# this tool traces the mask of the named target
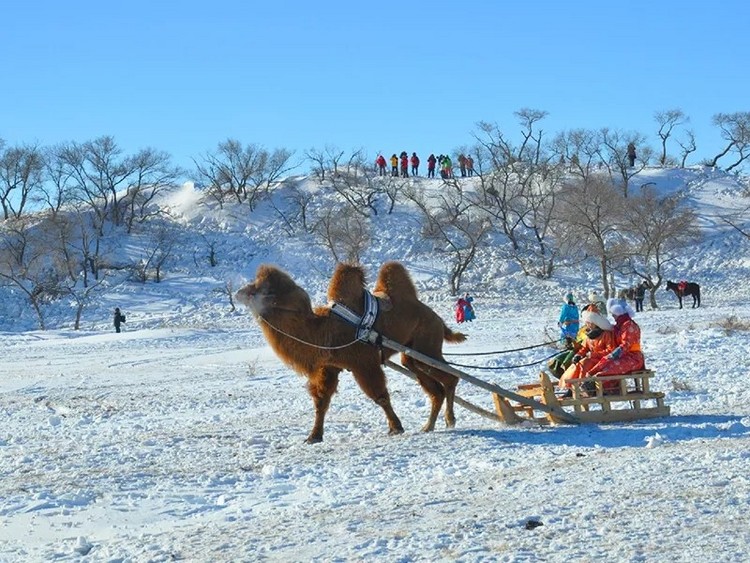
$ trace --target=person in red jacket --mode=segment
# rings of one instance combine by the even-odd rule
[[[434,154],[430,154],[428,158],[428,170],[427,177],[430,178],[434,178],[435,176],[435,172],[436,164],[437,160]]]
[[[416,153],[417,152],[413,152],[410,158],[410,160],[412,176],[418,176],[418,170],[420,162],[420,160]]]
[[[378,170],[378,174],[381,176],[385,176],[386,174],[386,161],[383,155],[379,154],[375,161]]]
[[[401,177],[409,177],[408,170],[408,155],[404,150],[400,155],[400,159]]]
[[[641,333],[640,328],[633,319],[635,312],[626,302],[618,299],[610,299],[606,307],[615,320],[614,334],[616,347],[606,356],[599,361],[589,372],[589,376],[603,376],[624,374],[645,369],[645,361],[641,349]],[[605,391],[616,391],[619,386],[618,381],[609,381],[604,384]]]

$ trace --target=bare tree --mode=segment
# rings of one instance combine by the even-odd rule
[[[5,220],[0,226],[0,281],[15,288],[25,295],[36,314],[40,330],[46,330],[43,306],[61,295],[64,274],[59,267],[58,257],[54,253],[43,229],[36,228],[24,217]]]
[[[331,186],[347,204],[351,206],[354,212],[365,217],[378,214],[376,205],[378,198],[383,193],[382,183],[372,170],[368,167],[360,152],[355,152],[345,167],[341,166],[338,171],[330,180]]]
[[[670,137],[674,128],[690,120],[681,109],[670,109],[670,110],[658,111],[654,113],[654,118],[659,127],[657,133],[661,141],[662,151],[658,162],[664,167],[667,163],[667,141]]]
[[[231,281],[225,281],[224,285],[220,287],[214,289],[213,292],[218,294],[222,296],[226,296],[229,302],[230,308],[230,312],[233,313],[236,311],[236,306],[234,302],[234,294],[233,285]]]
[[[120,200],[121,195],[126,193],[134,171],[134,160],[122,155],[122,151],[110,135],[80,144],[71,142],[54,147],[50,152],[51,165],[48,170],[55,185],[54,197],[50,199],[50,207],[54,210],[61,198],[65,197],[82,212],[88,210],[88,219],[93,227],[95,240],[92,246],[99,247],[106,231],[106,227],[121,225],[126,215],[126,207]],[[97,266],[90,260],[93,275],[98,276]]]
[[[615,251],[619,240],[618,229],[618,208],[624,207],[623,197],[610,180],[597,176],[585,180],[569,184],[562,189],[558,197],[558,204],[556,208],[556,217],[566,228],[567,243],[572,247],[578,245],[585,254],[595,256],[599,263],[601,280],[606,298],[612,294],[609,281],[610,266],[616,259]]]
[[[5,148],[0,144],[0,203],[2,207],[4,219],[21,216],[32,199],[41,196],[41,188],[43,184],[43,173],[45,164],[44,153],[38,146],[18,146]]]
[[[179,235],[178,231],[167,223],[164,223],[155,228],[152,228],[149,234],[148,243],[144,248],[142,257],[134,266],[134,270],[136,277],[140,282],[145,283],[149,277],[149,273],[153,271],[153,278],[156,283],[160,283],[162,279],[163,268],[169,259],[171,258],[179,240]]]
[[[674,196],[660,197],[652,185],[643,185],[640,193],[629,199],[627,208],[622,207],[619,221],[624,239],[620,254],[623,258],[623,265],[620,269],[628,274],[633,274],[646,281],[650,289],[650,304],[653,309],[657,309],[656,290],[660,287],[664,277],[664,268],[698,242],[701,234],[694,211],[686,206],[684,199],[678,195]]]
[[[72,200],[76,184],[73,170],[67,165],[67,161],[63,156],[60,147],[54,147],[46,150],[45,159],[45,182],[43,183],[40,195],[40,200],[50,211],[53,217],[59,213],[63,206]]]
[[[584,129],[575,129],[557,135],[552,143],[553,151],[559,158],[567,164],[567,168],[570,173],[584,180],[588,179],[597,169],[601,158],[600,154],[599,137],[596,131]]]
[[[407,192],[407,197],[414,202],[421,213],[421,227],[423,236],[432,242],[436,249],[444,249],[449,253],[450,263],[449,280],[452,296],[458,293],[463,275],[472,265],[478,249],[485,241],[492,227],[491,221],[481,209],[472,204],[459,189],[443,189],[435,200],[428,200],[422,190],[412,189]]]
[[[321,242],[331,253],[335,262],[345,262],[359,263],[362,254],[370,242],[370,224],[368,218],[355,212],[351,205],[335,206],[325,209],[316,221],[313,231]]]
[[[327,171],[331,171],[335,177],[338,172],[338,167],[346,151],[332,145],[326,145],[323,150],[312,148],[305,153],[305,158],[313,163],[312,170],[321,183],[325,181]]]
[[[206,256],[209,266],[212,268],[216,267],[219,263],[218,258],[218,248],[222,241],[219,237],[214,236],[210,231],[209,233],[199,233],[200,238],[206,248],[207,256]],[[198,262],[196,258],[196,266]]]
[[[80,330],[81,319],[85,308],[93,302],[95,297],[101,293],[104,287],[104,278],[86,287],[81,287],[74,285],[66,286],[67,295],[76,303],[75,311],[74,326],[74,330]]]
[[[218,145],[217,151],[194,161],[198,182],[207,186],[208,193],[222,206],[227,197],[233,198],[239,203],[247,203],[253,212],[261,197],[268,193],[279,178],[291,169],[289,163],[292,153],[285,149],[276,149],[272,152],[252,143],[244,147],[241,142],[233,139],[228,139]]]
[[[174,186],[179,176],[182,172],[180,168],[171,164],[171,157],[168,153],[149,148],[140,151],[129,159],[132,173],[124,203],[127,207],[125,222],[128,234],[132,232],[134,222],[142,223],[147,220],[167,212],[163,207],[154,204],[155,200],[160,193],[166,189]]]
[[[514,113],[520,121],[522,141],[517,147],[494,126],[480,124],[483,135],[474,135],[478,142],[477,152],[479,160],[492,163],[492,170],[481,175],[479,183],[479,196],[474,203],[485,212],[492,222],[509,240],[511,247],[511,257],[528,274],[546,278],[552,273],[556,253],[555,246],[548,243],[555,193],[561,172],[558,166],[552,164],[556,154],[544,145],[542,131],[536,129],[537,123],[546,116],[546,111],[524,109]]]
[[[637,133],[631,133],[627,134],[623,132],[606,128],[602,128],[599,133],[599,153],[602,161],[613,181],[617,178],[621,181],[622,193],[626,199],[628,195],[630,179],[644,169],[652,155],[652,149],[645,144],[645,137]],[[638,148],[635,164],[632,168],[627,157],[628,147],[631,143]]]
[[[407,182],[402,178],[390,176],[386,176],[378,179],[380,183],[380,190],[386,197],[388,201],[388,207],[387,214],[390,215],[394,210],[396,204],[403,193]]]
[[[541,129],[537,131],[536,125],[548,115],[547,111],[528,108],[523,108],[514,112],[522,128],[521,132],[522,140],[517,150],[516,160],[524,161],[536,166],[540,164],[548,158],[547,153],[542,149],[543,133]]]
[[[680,164],[681,168],[685,168],[686,160],[689,155],[697,150],[697,147],[695,141],[695,136],[693,130],[689,130],[685,132],[686,138],[683,140],[677,140],[678,145],[681,147],[680,155],[681,159]]]
[[[275,212],[282,222],[282,227],[290,235],[297,233],[300,228],[305,232],[311,232],[312,228],[309,223],[310,215],[310,209],[315,198],[315,194],[311,191],[302,189],[294,185],[290,185],[283,190],[282,197],[282,205],[278,205],[272,198],[271,204]]]
[[[712,119],[713,124],[721,129],[721,137],[728,143],[724,150],[708,162],[708,166],[716,166],[719,159],[731,153],[737,155],[737,160],[724,169],[730,171],[741,164],[750,154],[750,112],[736,112],[731,114],[723,113],[715,114]]]

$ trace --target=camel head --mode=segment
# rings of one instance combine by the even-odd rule
[[[235,296],[237,301],[248,307],[256,316],[266,317],[274,313],[283,311],[303,315],[311,315],[313,310],[308,293],[296,284],[288,274],[273,265],[260,265],[257,271],[255,280],[247,284],[238,291]]]

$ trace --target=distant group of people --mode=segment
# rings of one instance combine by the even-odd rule
[[[624,299],[611,299],[605,304],[595,291],[588,294],[589,303],[583,307],[580,315],[572,292],[565,295],[558,322],[561,333],[561,340],[567,348],[551,360],[548,365],[553,375],[559,378],[558,388],[568,396],[571,394],[571,380],[583,377],[614,375],[627,373],[645,368],[645,363],[640,344],[641,330],[634,318],[636,313]],[[604,386],[605,392],[618,388],[617,382],[607,382]],[[614,318],[614,325],[607,317],[608,312]]]
[[[405,150],[398,155],[394,153],[390,158],[391,171],[390,175],[394,177],[400,177],[419,176],[420,159],[415,151],[409,156]],[[453,163],[449,156],[441,154],[437,157],[431,153],[427,160],[427,178],[435,178],[437,168],[440,172],[440,177],[444,179],[454,178]],[[474,173],[474,159],[461,153],[458,157],[460,177],[472,177]],[[375,161],[377,171],[380,176],[387,176],[387,161],[383,154],[379,154]]]

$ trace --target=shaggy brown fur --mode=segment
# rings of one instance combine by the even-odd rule
[[[439,361],[444,361],[442,353],[443,341],[454,342],[464,342],[465,334],[452,332],[434,311],[418,299],[416,288],[404,266],[397,262],[391,261],[382,265],[377,278],[373,294],[389,303],[389,307],[382,307],[373,328],[383,336]],[[447,427],[455,426],[454,399],[458,378],[450,374],[424,364],[402,354],[401,364],[415,374],[419,383],[430,398],[431,410],[423,431],[432,431],[444,401],[446,403],[445,420]],[[364,307],[364,273],[361,267],[347,264],[338,264],[328,289],[328,299],[345,305],[350,309],[361,315]],[[396,352],[387,349],[383,351],[388,358]]]
[[[294,370],[308,378],[308,390],[315,405],[315,419],[313,427],[307,439],[308,443],[321,442],[323,437],[325,416],[338,383],[338,376],[342,370],[349,370],[366,395],[382,407],[387,419],[390,434],[403,433],[403,426],[392,408],[378,349],[373,346],[354,340],[354,327],[332,314],[329,306],[312,308],[309,296],[286,273],[271,265],[261,265],[256,274],[256,279],[237,292],[237,300],[249,307],[258,320],[266,338],[279,357]],[[357,284],[347,284],[335,274],[328,292],[345,296],[355,310],[362,312],[361,296],[364,278],[360,268],[360,277],[353,278]],[[465,336],[450,332],[441,322],[441,335],[451,334],[454,341],[461,341]],[[358,291],[360,295],[359,306],[354,303]],[[416,293],[407,275],[407,279],[415,297]],[[394,302],[403,301],[399,295]]]

